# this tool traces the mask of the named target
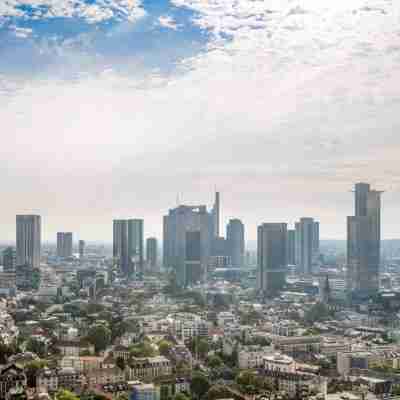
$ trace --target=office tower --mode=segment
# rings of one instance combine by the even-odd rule
[[[15,272],[16,262],[16,252],[14,248],[12,247],[7,247],[3,252],[2,257],[3,255],[3,271],[6,272]]]
[[[128,247],[128,225],[127,220],[118,219],[113,221],[113,256],[115,261],[118,265],[121,273],[126,276],[130,274],[129,268]]]
[[[144,269],[144,242],[143,223],[143,219],[128,219],[128,249],[129,267],[130,271],[134,274],[135,278],[140,280],[143,279]]]
[[[85,255],[85,241],[83,240],[79,240],[79,259],[82,261],[84,259]]]
[[[313,240],[313,253],[315,257],[318,257],[320,252],[320,239],[319,226],[320,228],[319,222],[315,221],[314,223]]]
[[[304,275],[310,275],[314,272],[313,267],[317,261],[319,253],[319,223],[312,218],[301,218],[300,221],[295,224],[295,259],[298,273]]]
[[[171,268],[175,269],[178,285],[182,287],[187,283],[185,263],[186,257],[186,232],[192,232],[196,231],[200,232],[200,267],[202,271],[198,274],[204,279],[206,275],[206,271],[214,240],[217,237],[214,232],[218,232],[216,213],[217,209],[219,215],[219,196],[216,195],[216,203],[210,212],[205,205],[181,205],[173,209],[170,209],[167,215],[163,217],[163,265],[166,270]]]
[[[287,230],[287,259],[288,265],[295,265],[295,234],[295,230]]]
[[[120,271],[125,275],[132,278],[142,279],[143,275],[143,271],[144,255],[143,251],[144,247],[143,242],[143,219],[132,219],[122,220],[120,219],[113,222],[113,256],[119,265]]]
[[[158,258],[158,248],[157,239],[153,237],[149,238],[147,238],[146,243],[146,259],[147,265],[152,271],[156,270],[157,266]]]
[[[31,268],[31,269],[40,267],[41,244],[41,217],[37,215],[16,215],[16,267],[27,266]]]
[[[184,285],[185,287],[193,285],[203,281],[203,274],[206,272],[202,269],[201,262],[201,231],[186,231],[185,236],[185,275],[184,273],[185,280]]]
[[[351,216],[347,217],[347,284],[348,294],[356,298],[366,298],[379,290],[380,241],[380,231],[381,191],[371,190],[370,185],[365,183],[357,183],[355,186],[355,216]]]
[[[226,229],[226,237],[229,254],[231,258],[232,267],[237,268],[242,267],[244,262],[245,246],[245,232],[243,223],[238,219],[230,219]]]
[[[285,281],[285,272],[287,268],[287,250],[286,246],[287,240],[287,223],[264,223],[258,227],[257,242],[257,255],[258,273],[257,280],[258,288],[264,295],[269,296],[273,295],[283,288]]]
[[[213,222],[213,233],[214,237],[218,238],[220,235],[220,194],[221,193],[217,192],[215,194],[215,198],[214,205],[212,210]]]
[[[67,258],[72,257],[73,249],[73,234],[70,232],[58,232],[57,235],[57,256],[63,258]]]

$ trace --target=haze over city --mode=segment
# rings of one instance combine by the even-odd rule
[[[163,215],[177,204],[177,196],[184,203],[211,204],[210,193],[216,188],[221,192],[223,201],[222,219],[239,216],[246,224],[248,239],[256,240],[256,225],[261,221],[286,221],[291,225],[299,216],[312,216],[321,221],[321,238],[346,239],[346,216],[352,213],[352,185],[364,180],[383,191],[382,238],[400,237],[398,209],[400,198],[398,152],[399,108],[398,71],[400,62],[398,25],[400,4],[394,0],[300,1],[213,1],[199,0],[149,1],[15,0],[0,3],[0,113],[2,140],[0,148],[2,193],[0,236],[4,241],[15,239],[15,213],[37,213],[42,215],[44,240],[53,240],[60,227],[100,241],[112,241],[111,219],[121,217],[144,217],[146,235],[161,236]]]

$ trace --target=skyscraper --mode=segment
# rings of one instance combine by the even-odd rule
[[[27,266],[32,269],[40,267],[41,243],[41,217],[38,215],[16,215],[16,264],[17,268],[21,266]]]
[[[287,267],[287,223],[264,223],[258,227],[257,242],[258,285],[258,289],[266,296],[270,296],[275,294],[282,289],[285,283],[285,274]]]
[[[73,236],[72,232],[58,232],[57,235],[57,256],[63,258],[67,258],[72,257],[73,249]]]
[[[357,183],[355,186],[355,216],[347,217],[347,287],[349,295],[354,297],[365,298],[378,291],[379,287],[380,245],[380,231],[381,191],[370,190],[370,185],[365,183]]]
[[[213,221],[213,233],[214,237],[219,238],[220,234],[220,193],[216,191],[215,195],[215,199],[212,211]]]
[[[245,246],[245,232],[243,223],[238,219],[230,219],[226,229],[226,237],[228,249],[229,254],[231,258],[232,267],[237,268],[242,267],[244,262]]]
[[[115,261],[118,265],[121,273],[127,276],[130,274],[129,268],[128,247],[128,225],[127,220],[118,219],[113,221],[113,256]]]
[[[149,268],[153,271],[157,268],[158,256],[158,246],[157,239],[153,237],[151,237],[146,239],[146,260],[148,268]]]
[[[113,257],[119,265],[120,270],[124,275],[141,279],[143,276],[143,265],[144,261],[143,244],[143,219],[113,220]]]
[[[136,278],[140,280],[143,278],[144,270],[144,246],[143,219],[128,219],[128,249],[129,267],[130,271],[134,274]]]
[[[219,195],[216,194],[215,204],[210,212],[205,205],[180,205],[174,209],[170,209],[167,215],[163,219],[163,264],[165,269],[173,268],[176,273],[178,285],[185,286],[189,280],[186,278],[186,252],[187,248],[186,243],[187,237],[186,232],[200,232],[200,263],[195,265],[202,270],[192,276],[198,276],[204,279],[214,239],[218,239],[217,232],[219,232],[218,226],[220,205],[219,202]]]
[[[287,230],[287,259],[288,265],[295,265],[295,258],[296,260],[295,253],[295,235],[296,231],[294,230]]]
[[[83,240],[79,240],[79,258],[81,262],[84,259],[85,255],[85,241]]]
[[[190,286],[202,281],[204,279],[203,275],[205,271],[201,266],[201,231],[186,231],[185,236],[185,280],[184,285],[185,287]]]
[[[295,224],[295,253],[297,270],[299,274],[305,275],[309,275],[313,273],[313,267],[319,254],[319,223],[312,218],[301,218],[300,221]]]

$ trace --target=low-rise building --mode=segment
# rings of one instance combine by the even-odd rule
[[[132,400],[160,400],[160,392],[158,387],[157,387],[153,384],[147,384],[142,383],[134,385],[133,384],[131,395],[130,393],[129,399]]]
[[[157,357],[141,358],[133,358],[129,363],[127,370],[127,374],[130,380],[141,379],[153,379],[162,376],[166,376],[171,374],[171,363],[166,357],[162,356],[155,356]]]
[[[260,368],[264,366],[264,357],[265,357],[273,353],[273,347],[269,346],[261,347],[263,346],[243,346],[238,352],[238,364],[239,368],[243,369],[247,369]]]
[[[290,372],[296,372],[296,364],[293,358],[289,356],[282,354],[278,353],[274,353],[263,358],[264,364],[264,368],[271,371]]]

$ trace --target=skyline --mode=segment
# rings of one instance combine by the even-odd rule
[[[217,208],[222,216],[220,220],[220,227],[219,227],[223,237],[226,237],[226,229],[231,218],[237,218],[233,216],[226,218],[224,216],[224,195],[222,192],[221,206]],[[78,231],[71,230],[74,237],[74,244],[78,243],[79,240],[83,239],[88,242],[112,243],[112,231],[111,234],[111,239],[101,239],[82,237]],[[54,235],[50,234],[51,238],[43,234],[43,232],[49,232],[44,229],[45,224],[42,224],[43,243],[57,243],[57,236],[61,230],[57,230]],[[144,220],[144,238],[152,237],[151,233],[149,233],[151,229],[146,228],[146,220],[140,217],[134,216],[136,217],[129,216],[131,217],[117,218],[114,217],[111,221],[111,227],[114,220],[138,218]],[[239,218],[244,224],[246,232],[246,243],[252,242],[256,241],[250,233],[249,235],[249,229],[245,221]],[[205,205],[208,209],[210,203],[202,203],[194,201],[192,202],[180,202],[179,205]],[[337,237],[337,238],[321,236],[321,240],[346,240],[346,237]],[[285,221],[289,229],[295,229],[296,219],[293,221]],[[268,223],[274,223],[278,221],[277,217],[275,215],[274,219],[265,220],[264,222],[259,222],[259,224]],[[25,213],[21,215],[40,215],[43,222],[43,215],[39,213]],[[13,239],[5,239],[1,238],[0,242],[8,243],[13,241]],[[386,237],[382,236],[382,240],[399,239],[396,237]],[[163,237],[161,232],[153,236],[160,239]],[[160,217],[160,225],[162,225],[163,214]],[[218,191],[218,199],[221,193]],[[151,232],[157,232],[154,228]],[[297,217],[300,218],[311,218],[309,217]],[[318,221],[319,227],[320,225],[320,221]],[[317,219],[316,217],[310,217],[312,218]],[[81,227],[86,225],[82,224]]]
[[[248,238],[256,240],[256,226],[262,222],[287,221],[290,225],[299,218],[309,216],[321,221],[321,238],[345,238],[347,216],[352,214],[351,186],[354,182],[363,181],[386,191],[383,199],[382,238],[400,237],[397,207],[400,203],[398,113],[399,109],[398,70],[400,66],[398,26],[400,3],[393,0],[345,0],[336,1],[298,0],[242,1],[208,0],[91,1],[87,0],[14,0],[0,5],[0,118],[4,135],[0,149],[0,176],[3,188],[0,215],[0,239],[13,240],[15,236],[14,217],[20,213],[37,213],[43,216],[44,239],[53,237],[57,231],[73,231],[83,239],[112,240],[111,221],[115,218],[144,218],[146,235],[161,237],[161,216],[176,204],[177,193],[182,193],[183,202],[210,203],[209,194],[216,185],[223,195],[222,221],[236,216],[245,222]]]

